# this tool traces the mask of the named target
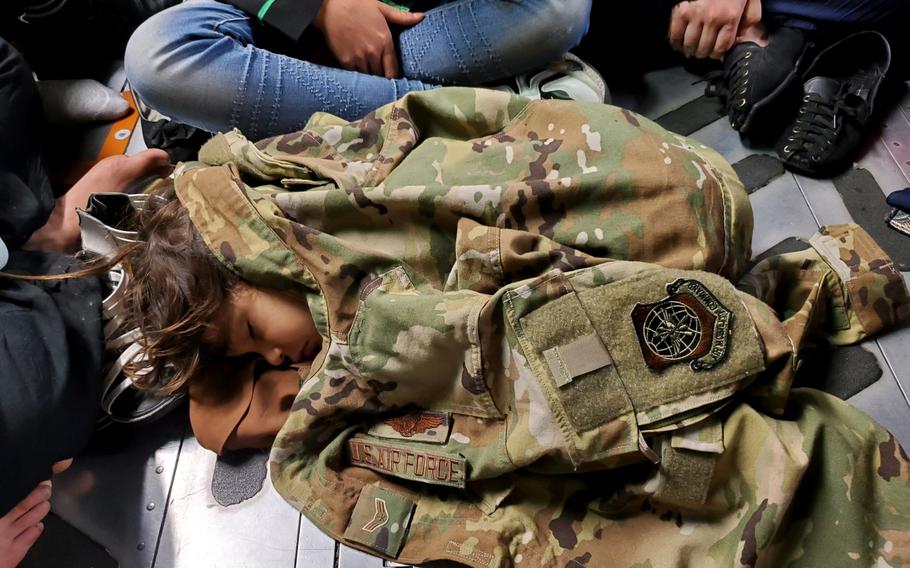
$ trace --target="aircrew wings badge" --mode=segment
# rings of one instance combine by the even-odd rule
[[[657,303],[634,305],[631,315],[643,357],[648,367],[658,370],[662,370],[676,363],[687,362],[692,370],[701,371],[710,369],[722,362],[727,355],[732,329],[733,314],[702,283],[692,279],[679,279],[667,285],[668,296]]]
[[[376,423],[369,429],[368,433],[378,437],[436,444],[443,444],[447,442],[451,427],[451,419],[447,413],[430,411],[418,411],[411,413],[388,418]]]
[[[441,425],[447,420],[445,415],[426,413],[418,413],[389,419],[385,422],[404,437],[411,437],[416,434],[422,433]]]

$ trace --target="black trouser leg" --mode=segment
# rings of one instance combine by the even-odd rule
[[[7,42],[0,37],[0,202],[4,210],[0,213],[0,236],[10,249],[18,248],[34,231],[44,224],[54,205],[54,197],[42,160],[40,139],[43,125],[40,100],[30,69],[20,54]]]
[[[100,307],[102,289],[98,279],[90,278],[66,282],[34,283],[0,278],[0,515],[4,514],[39,483],[50,476],[53,462],[76,455],[85,445],[91,434],[96,413],[102,350]],[[0,235],[10,248],[11,256],[6,269],[32,274],[52,274],[64,272],[75,260],[62,254],[29,253],[17,250],[33,231],[45,223],[55,201],[41,160],[40,145],[41,120],[40,104],[32,76],[22,57],[6,42],[0,38]]]

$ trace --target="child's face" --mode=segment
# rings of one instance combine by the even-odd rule
[[[311,361],[321,348],[322,339],[317,331],[311,315],[305,302],[296,300],[277,292],[239,283],[232,292],[230,302],[223,307],[216,323],[228,356],[241,356],[249,354],[258,354],[272,365],[277,365]]]

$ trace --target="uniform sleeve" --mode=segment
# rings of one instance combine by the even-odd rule
[[[888,256],[862,228],[854,224],[825,226],[807,242],[806,250],[769,257],[756,264],[737,284],[740,289],[760,299],[780,314],[792,337],[800,330],[800,334],[808,334],[834,345],[848,345],[895,328],[910,319],[910,296],[902,276]]]
[[[557,268],[566,272],[599,264],[611,260],[592,256],[574,248],[566,246],[544,236],[526,231],[486,226],[467,218],[462,218],[458,220],[455,245],[456,259],[446,289],[472,290],[480,293],[493,294],[504,285],[540,275]]]
[[[322,0],[225,0],[229,3],[241,9],[257,20],[273,28],[291,40],[296,42],[315,17],[322,4]]]

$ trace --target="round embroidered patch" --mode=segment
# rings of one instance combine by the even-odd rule
[[[676,301],[670,301],[657,304],[646,316],[643,327],[643,333],[646,346],[657,355],[669,361],[676,361],[684,359],[692,354],[698,346],[702,337],[702,326],[695,312],[683,303]]]
[[[648,304],[635,304],[631,314],[644,360],[648,367],[660,370],[679,362],[689,361],[693,371],[700,371],[712,368],[721,362],[726,356],[732,331],[731,323],[733,314],[700,282],[690,279],[679,279],[665,286],[669,295],[659,302]]]

